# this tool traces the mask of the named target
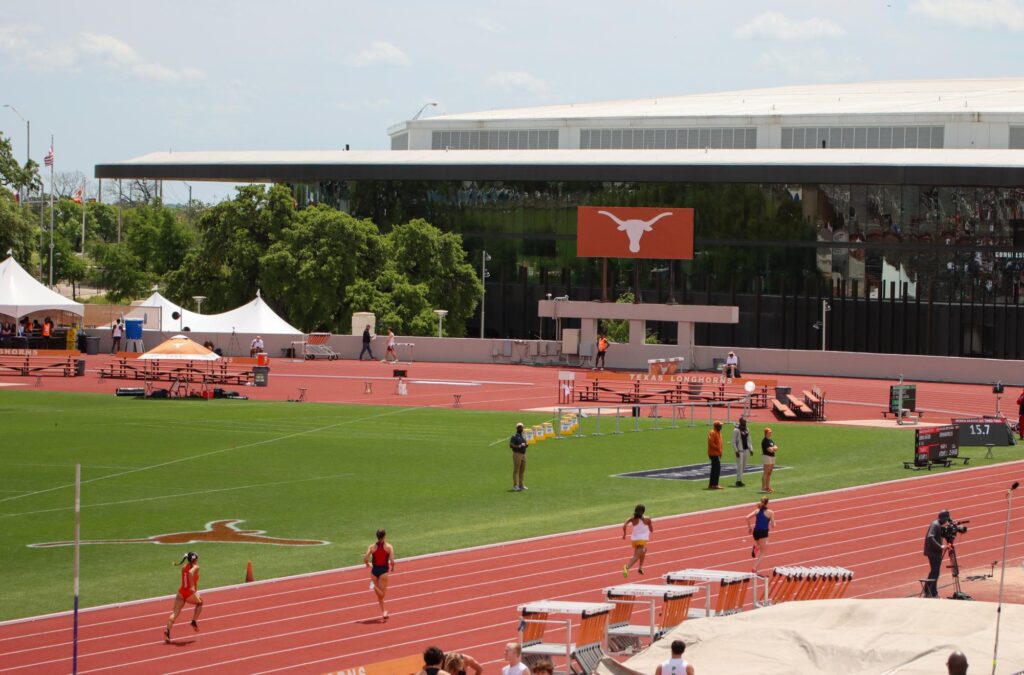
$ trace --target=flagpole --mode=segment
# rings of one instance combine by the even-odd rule
[[[51,171],[50,198],[50,229],[49,252],[49,287],[53,288],[53,254],[54,244],[53,240],[54,222],[54,169],[55,159],[53,156],[53,137],[51,134],[51,146],[50,150],[51,156],[51,161],[50,165]]]
[[[81,252],[84,257],[85,251],[86,227],[86,205],[87,201],[86,196],[86,180],[83,176],[83,182],[81,199],[82,209],[81,240]]]

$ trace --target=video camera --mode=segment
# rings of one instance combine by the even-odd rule
[[[958,534],[962,534],[966,533],[968,529],[966,525],[970,520],[963,520],[955,521],[951,520],[940,525],[940,535],[947,543],[953,543]]]

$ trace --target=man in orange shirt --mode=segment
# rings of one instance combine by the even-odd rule
[[[722,422],[715,421],[712,429],[708,435],[707,450],[708,456],[711,462],[711,468],[709,485],[707,489],[712,490],[719,490],[724,489],[719,484],[721,468],[722,447],[723,443],[721,434]]]

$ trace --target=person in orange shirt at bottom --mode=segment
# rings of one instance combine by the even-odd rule
[[[713,428],[708,434],[707,451],[708,456],[711,462],[710,481],[707,489],[712,490],[719,490],[724,489],[719,483],[721,468],[722,447],[723,443],[721,434],[722,422],[715,420]]]
[[[164,634],[164,643],[170,643],[170,634],[172,626],[186,603],[195,605],[191,625],[195,631],[199,630],[197,621],[202,610],[203,602],[198,591],[199,572],[198,555],[194,552],[188,552],[175,566],[184,565],[181,571],[181,584],[175,596],[173,610],[168,620]]]

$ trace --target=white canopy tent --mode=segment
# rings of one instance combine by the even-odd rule
[[[9,257],[0,264],[0,313],[17,318],[43,310],[66,311],[80,316],[84,315],[83,305],[67,298],[41,284],[18,264],[13,257]]]
[[[181,308],[156,291],[140,305],[153,306],[161,308],[161,322],[162,330],[167,332],[187,329],[195,333],[230,333],[268,335],[291,335],[300,336],[304,334],[290,325],[273,311],[262,299],[259,290],[256,296],[250,303],[221,314],[204,315]],[[175,312],[179,312],[179,318],[172,318]]]

